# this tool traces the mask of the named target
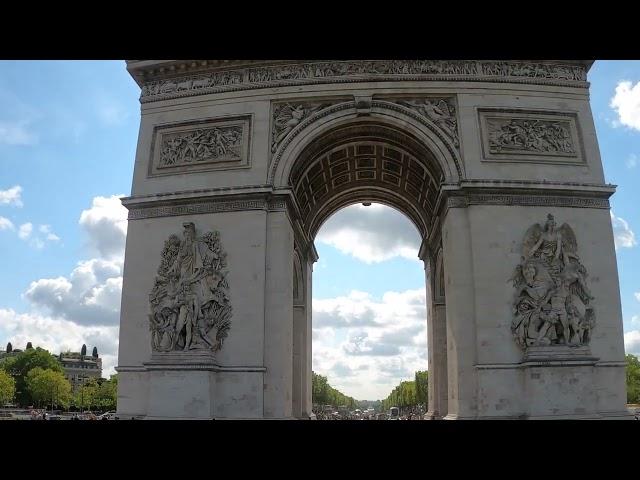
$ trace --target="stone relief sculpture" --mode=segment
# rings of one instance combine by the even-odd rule
[[[507,119],[492,119],[487,122],[489,139],[489,149],[491,153],[506,153],[516,151],[569,154],[575,154],[576,150],[572,138],[569,122],[561,122],[541,120]]]
[[[586,284],[587,273],[577,254],[577,241],[572,228],[565,223],[557,229],[553,215],[549,214],[545,225],[535,224],[529,228],[524,237],[522,261],[516,268],[515,274],[512,279],[515,288],[514,315],[511,328],[517,344],[524,349],[533,346],[563,345],[570,346],[580,346],[589,344],[591,332],[595,326],[595,313],[590,303],[594,298]]]
[[[533,83],[553,82],[563,84],[569,84],[573,82],[586,82],[586,67],[579,65],[571,65],[521,62],[419,60],[373,61],[315,62],[268,66],[246,67],[203,74],[196,74],[176,79],[154,80],[145,83],[141,90],[141,100],[145,102],[173,96],[206,93],[210,91],[221,91],[263,87],[268,85],[317,83],[327,81],[349,81],[349,77],[357,77],[364,78],[385,76],[392,80],[417,79],[445,79],[449,80],[500,79],[508,78]]]
[[[222,250],[219,232],[211,231],[197,237],[194,223],[184,223],[183,239],[173,234],[166,240],[162,253],[162,258],[152,291],[149,297],[151,312],[149,316],[153,352],[164,352],[198,350],[219,351],[228,333],[232,311],[228,293],[228,284],[226,278],[226,253]]]
[[[164,134],[162,138],[161,149],[158,168],[178,166],[202,162],[217,161],[233,161],[242,159],[242,143],[243,127],[235,124],[234,126],[223,126],[206,129],[200,129],[189,131]]]
[[[423,99],[397,102],[414,110],[433,122],[450,138],[456,148],[459,147],[459,143],[455,105],[453,99],[449,98],[425,98]]]
[[[272,153],[274,153],[284,138],[305,119],[314,113],[332,104],[328,103],[314,103],[298,104],[284,103],[275,105],[273,113],[272,144]]]

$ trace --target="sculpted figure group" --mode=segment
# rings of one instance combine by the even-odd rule
[[[557,229],[553,215],[548,214],[546,225],[535,224],[526,232],[523,244],[523,254],[521,264],[517,266],[513,279],[516,292],[512,325],[512,332],[518,345],[525,349],[532,346],[566,345],[571,346],[587,345],[590,340],[591,332],[595,325],[595,314],[590,302],[594,299],[586,284],[587,273],[577,254],[577,242],[573,230],[566,223]]]
[[[540,120],[533,121],[513,119],[507,123],[495,122],[489,122],[489,138],[491,153],[499,153],[503,151],[517,150],[571,154],[575,153],[570,131],[567,125],[559,122],[544,121]]]
[[[150,319],[153,351],[160,352],[199,350],[218,351],[227,335],[232,311],[228,295],[228,285],[226,279],[226,255],[222,250],[218,231],[209,232],[198,238],[194,223],[185,223],[182,240],[176,235],[171,235],[165,244],[162,254],[162,259],[152,292],[149,297],[151,310]]]
[[[215,160],[221,161],[226,160],[236,160],[241,159],[242,127],[233,126],[231,127],[216,127],[209,129],[200,129],[193,131],[168,135],[162,139],[162,149],[160,154],[159,167],[166,167]]]

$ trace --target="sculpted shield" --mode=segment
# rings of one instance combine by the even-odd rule
[[[183,239],[173,234],[166,240],[162,253],[162,258],[152,291],[149,297],[151,312],[149,316],[153,352],[160,352],[200,350],[219,351],[228,333],[232,311],[228,293],[226,254],[222,249],[219,232],[213,231],[197,236],[194,223],[184,223]]]

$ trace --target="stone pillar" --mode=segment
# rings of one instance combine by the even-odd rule
[[[434,408],[436,418],[442,418],[448,414],[448,401],[447,342],[446,304],[441,303],[435,303],[433,309],[433,314],[432,327],[433,343],[431,347],[434,351],[433,358],[433,369],[430,359],[429,378],[429,383],[434,383],[434,400],[435,404]],[[431,378],[431,369],[435,377]]]
[[[446,306],[440,283],[441,258],[440,262],[431,255],[425,261],[427,301],[427,328],[429,365],[428,370],[428,392],[429,396],[427,418],[432,419],[440,419],[447,415],[448,407],[447,364]]]
[[[446,268],[444,274],[446,293],[446,313],[448,408],[445,419],[456,419],[475,418],[477,406],[476,380],[477,376],[475,368],[476,359],[475,296],[475,287],[470,227],[466,209],[448,209],[442,228],[443,261]]]
[[[303,376],[304,372],[304,366],[303,361],[305,341],[304,334],[306,323],[306,313],[304,305],[293,305],[293,355],[292,370],[293,380],[292,403],[292,415],[296,418],[302,418],[302,405],[304,397],[303,391],[303,387],[305,380]]]
[[[308,419],[312,412],[311,395],[311,311],[311,275],[310,264],[296,251],[294,259],[294,282],[298,285],[294,289],[293,312],[293,413],[294,418]]]
[[[264,377],[264,418],[292,418],[293,358],[293,257],[294,247],[291,223],[284,211],[272,211],[267,214],[266,239],[266,260],[265,305],[265,343],[264,358],[266,370]]]
[[[303,348],[301,352],[302,378],[302,387],[301,391],[302,399],[302,418],[309,418],[312,413],[312,280],[313,260],[308,259],[301,264],[304,271],[305,283],[304,293],[305,305],[304,330],[302,337],[304,340]]]

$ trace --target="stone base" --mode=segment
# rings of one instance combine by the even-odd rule
[[[209,352],[195,351],[197,352],[178,352],[154,353],[150,361],[144,364],[148,372],[149,391],[148,398],[148,406],[146,419],[192,419],[196,420],[213,419],[215,415],[215,408],[214,404],[217,366],[215,362],[215,356]]]
[[[599,359],[592,356],[588,346],[578,346],[574,347],[561,345],[562,346],[532,346],[527,349],[524,356],[523,365],[532,364],[539,362],[546,365],[553,365],[568,362],[572,364],[585,364],[594,365]]]
[[[598,383],[596,377],[595,366],[598,359],[592,356],[588,347],[553,346],[555,347],[532,347],[527,350],[522,365],[522,373],[524,377],[524,398],[528,399],[526,417],[530,419],[598,419],[603,417],[598,413],[598,398],[594,386]]]
[[[147,418],[200,419],[213,419],[215,412],[214,405],[216,377],[215,372],[205,369],[189,370],[183,365],[174,365],[167,369],[155,368],[149,370],[149,389]]]
[[[187,351],[161,352],[163,353],[155,352],[153,353],[150,361],[144,364],[148,368],[153,368],[157,366],[194,366],[199,365],[217,367],[215,354],[212,352],[204,350],[195,350],[193,351]]]

